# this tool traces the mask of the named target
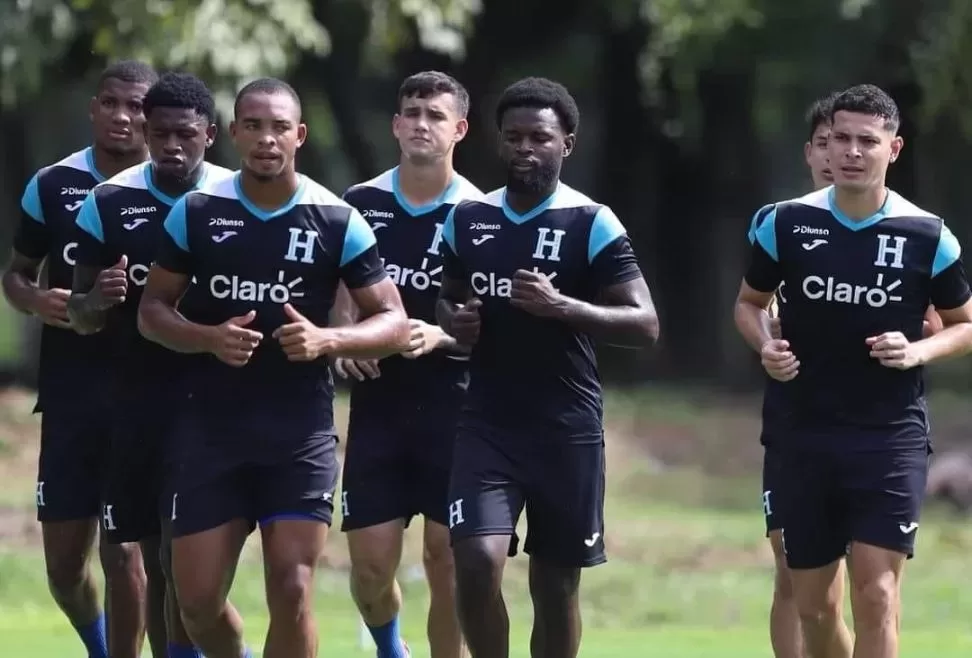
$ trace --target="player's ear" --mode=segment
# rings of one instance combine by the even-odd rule
[[[392,133],[396,140],[400,139],[399,138],[399,134],[401,127],[402,118],[400,114],[397,113],[393,115],[392,122]]]
[[[804,146],[804,151],[805,161],[808,166],[810,165],[810,160],[812,152],[813,147],[812,143],[808,141]]]
[[[903,148],[904,144],[903,138],[899,135],[895,135],[891,142],[890,162],[892,163],[896,161],[900,154]]]
[[[218,125],[214,123],[209,125],[206,129],[206,149],[210,148],[214,144],[218,131]]]
[[[235,120],[231,120],[229,124],[229,131],[231,138],[235,140],[237,131],[237,126]]]
[[[572,133],[565,136],[564,141],[563,150],[563,154],[562,154],[564,158],[569,157],[573,150],[575,145],[576,139],[575,135]]]
[[[98,109],[99,101],[97,96],[93,96],[89,102],[89,120],[93,121]]]
[[[464,118],[457,120],[456,126],[456,130],[454,142],[459,143],[457,142],[462,141],[468,132],[469,127],[468,120]]]
[[[300,123],[297,128],[297,141],[296,146],[300,148],[306,140],[308,132],[307,129],[307,125],[304,123]]]

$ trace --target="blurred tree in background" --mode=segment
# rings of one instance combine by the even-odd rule
[[[564,173],[567,180],[616,210],[631,232],[663,318],[663,338],[659,350],[633,358],[606,349],[603,359],[607,375],[618,382],[662,378],[757,386],[756,367],[728,320],[747,252],[743,236],[752,212],[767,201],[799,195],[810,185],[802,160],[805,107],[816,97],[857,82],[871,82],[887,89],[902,107],[906,149],[890,175],[893,188],[943,216],[964,243],[971,239],[964,173],[970,161],[972,78],[972,3],[964,0],[599,0],[62,0],[17,0],[0,4],[0,130],[4,147],[0,167],[3,237],[9,242],[22,186],[35,169],[86,143],[85,102],[96,74],[112,59],[136,56],[163,68],[182,68],[203,76],[218,93],[224,115],[235,92],[247,80],[268,74],[287,78],[301,93],[311,137],[301,154],[301,169],[337,191],[393,165],[398,156],[388,128],[400,79],[416,70],[435,68],[452,72],[468,87],[474,102],[470,133],[458,152],[458,168],[485,189],[503,184],[503,175],[494,156],[492,103],[504,86],[522,75],[544,75],[560,80],[573,91],[583,111],[579,147]],[[212,159],[233,166],[232,144],[221,138]],[[960,363],[940,376],[965,383],[969,367]]]

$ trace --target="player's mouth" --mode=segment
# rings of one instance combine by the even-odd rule
[[[109,139],[120,141],[124,141],[130,139],[132,134],[130,130],[124,129],[113,129],[108,131],[107,135]]]
[[[534,171],[540,165],[537,161],[529,159],[514,159],[511,163],[512,170],[523,173]]]
[[[184,166],[185,162],[182,159],[174,157],[166,157],[158,160],[158,164],[165,167],[170,168],[175,168]]]
[[[411,142],[419,144],[429,144],[432,142],[429,138],[422,136],[413,136],[410,140]]]
[[[832,182],[834,179],[833,172],[828,168],[821,170],[821,174],[824,180]]]
[[[851,165],[843,165],[840,169],[842,173],[846,176],[856,177],[864,173],[864,167],[857,166]]]
[[[280,155],[271,153],[258,153],[253,155],[254,161],[264,164],[270,164],[278,162],[283,158]]]

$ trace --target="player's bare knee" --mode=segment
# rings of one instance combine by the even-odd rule
[[[86,562],[84,555],[63,553],[56,555],[48,555],[46,563],[47,578],[49,587],[55,596],[65,595],[75,591],[85,579]]]
[[[141,550],[137,543],[110,544],[102,541],[99,547],[99,556],[106,579],[111,580],[121,578],[145,577]]]
[[[535,559],[531,559],[529,569],[529,586],[532,599],[537,609],[566,607],[575,599],[579,591],[581,569],[577,568],[572,568],[549,565]]]
[[[196,585],[189,587],[178,587],[178,604],[181,618],[184,625],[190,632],[210,628],[219,618],[226,604],[226,597],[219,587],[210,587]]]
[[[895,617],[897,613],[898,591],[898,581],[894,573],[887,572],[872,578],[855,578],[853,584],[853,592],[854,614],[856,622],[871,625],[880,625]]]
[[[314,569],[312,565],[296,564],[289,565],[274,565],[268,569],[267,578],[267,594],[268,604],[272,615],[295,618],[300,616],[309,608],[310,604]]]
[[[792,603],[795,599],[791,574],[784,560],[777,560],[776,563],[774,583],[774,597],[776,601],[781,602]]]
[[[392,561],[375,555],[358,557],[352,560],[351,575],[352,584],[356,593],[360,596],[379,596],[393,586],[396,573],[397,565]]]
[[[490,541],[491,537],[474,537],[457,542],[453,547],[456,582],[461,592],[468,591],[480,593],[495,591],[500,589],[505,558],[505,553],[500,553]]]
[[[431,540],[427,536],[423,546],[423,563],[428,580],[432,589],[444,585],[450,586],[454,578],[455,562],[452,549],[446,535],[444,541]]]

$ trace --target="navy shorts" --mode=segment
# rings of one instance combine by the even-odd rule
[[[339,470],[336,452],[337,440],[329,421],[330,413],[321,402],[297,409],[282,409],[243,411],[231,417],[224,413],[214,414],[190,406],[177,425],[178,459],[172,470],[170,511],[173,538],[194,534],[237,520],[264,525],[281,520],[312,520],[330,525],[333,513],[333,501]]]
[[[929,463],[929,448],[923,447],[864,452],[799,450],[790,447],[780,451],[782,477],[786,484],[775,498],[783,513],[783,543],[789,568],[811,569],[825,566],[844,556],[851,541],[866,544],[913,556],[921,508],[924,497]]]
[[[170,514],[171,494],[166,491],[169,454],[166,448],[171,438],[173,422],[156,411],[126,405],[125,410],[116,417],[111,438],[102,509],[102,530],[107,541],[112,544],[131,542],[160,536],[162,514]]]
[[[111,432],[111,424],[108,414],[100,410],[54,410],[42,412],[41,427],[41,440],[36,489],[37,520],[44,523],[100,518],[105,468]]]
[[[342,481],[342,532],[361,529],[402,518],[407,526],[413,516],[420,515],[443,526],[448,524],[449,480],[456,429],[458,404],[450,406],[440,405],[418,412],[413,408],[400,409],[378,408],[371,404],[356,404],[352,396]]]
[[[783,483],[781,475],[781,458],[776,450],[766,444],[762,469],[762,507],[766,525],[766,534],[782,529],[782,515],[778,505],[779,491]]]
[[[516,526],[522,511],[526,509],[527,531],[524,551],[531,556],[554,565],[570,568],[591,567],[605,562],[604,531],[605,464],[603,436],[590,442],[573,442],[568,438],[536,437],[497,428],[461,424],[457,432],[449,494],[448,520],[453,543],[475,536],[492,535],[511,535],[510,556],[515,555],[517,548]]]

